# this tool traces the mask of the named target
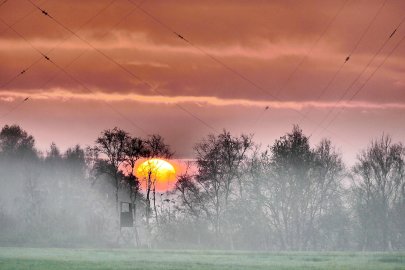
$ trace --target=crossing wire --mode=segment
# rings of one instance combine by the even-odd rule
[[[323,124],[329,117],[334,111],[337,105],[342,102],[345,97],[350,91],[358,81],[368,69],[370,65],[374,62],[375,59],[381,52],[386,46],[392,38],[393,38],[397,31],[405,21],[405,17],[403,17],[403,18],[400,22],[388,36],[383,43],[374,54],[367,63],[362,70],[345,90],[339,98],[339,99],[335,104],[328,112],[326,116],[322,119],[321,124]],[[335,120],[331,120],[327,126],[331,126],[329,125]],[[316,132],[317,128],[312,132],[312,134]],[[359,90],[360,89],[361,89],[365,86],[360,86]],[[359,91],[358,89],[355,93]],[[378,69],[374,70],[377,71]],[[371,73],[374,74],[375,72]],[[337,117],[333,118],[334,119]]]
[[[8,0],[4,0],[0,3],[0,7],[4,5]]]
[[[102,39],[104,37],[110,32],[124,20],[132,14],[136,9],[134,8],[127,13],[125,17],[124,17],[120,20],[112,27],[102,35]],[[67,69],[69,67],[80,58],[88,51],[86,50],[85,50],[74,58],[68,64],[64,66],[64,69]],[[45,53],[45,54],[49,56],[51,52],[57,48],[60,45],[74,35],[71,35],[65,39],[61,42],[60,42],[53,48]],[[87,22],[82,25],[79,29],[83,28],[89,22],[100,14],[102,10],[96,14],[96,15]],[[54,76],[47,81],[44,85],[48,84],[50,82],[54,79],[55,79],[57,74],[54,75],[56,76]],[[30,67],[36,64],[39,61],[36,61],[30,65]],[[24,73],[29,69],[27,68],[22,72]],[[147,1],[145,0],[140,2],[140,6],[143,2]],[[39,60],[45,59],[41,56]],[[108,7],[106,7],[102,9],[104,10]],[[112,1],[113,2],[117,0]]]
[[[37,48],[27,39],[20,33],[13,28],[10,27],[18,36],[24,40],[38,53],[45,59],[56,67],[72,80],[79,84],[89,92],[95,94],[97,93],[93,91],[93,90],[88,87],[82,82],[76,78],[74,77],[69,73],[62,67],[55,62]],[[148,134],[145,129],[144,129],[140,126],[127,117],[118,110],[116,109],[107,102],[103,100],[102,100],[106,106],[107,106],[112,110],[123,118],[125,119],[135,127],[140,130],[146,134]]]
[[[6,87],[18,78],[24,74],[42,59],[43,58],[40,58],[38,59],[32,63],[27,67],[23,69],[18,73],[2,84],[0,86],[1,90],[2,89]],[[36,11],[36,9],[32,9],[31,11],[25,14],[14,22],[15,23],[10,24],[12,27],[16,25],[18,23],[22,21],[30,15]],[[6,27],[0,34],[1,35],[6,31],[9,29],[9,25],[5,24],[3,19],[1,17],[0,19],[6,26]],[[0,8],[5,2],[7,2],[7,0],[0,4]],[[48,0],[45,0],[41,2],[42,4],[46,2]]]
[[[348,100],[348,102],[352,101],[364,88],[367,84],[373,77],[378,70],[384,65],[387,60],[402,43],[405,39],[405,36],[403,36],[399,41],[391,50],[386,56],[383,60],[374,70],[367,78],[361,86],[352,94]],[[344,108],[340,109],[330,121],[327,125],[328,128],[337,118],[344,110]]]
[[[34,66],[42,60],[45,59],[41,56],[33,62],[27,67],[21,70],[19,73],[12,77],[0,86],[1,89],[5,88],[13,82],[18,78],[23,75]],[[36,11],[36,7],[34,9],[27,13],[19,19],[13,23],[11,24],[6,23],[1,17],[0,21],[7,26],[6,30],[11,28],[14,32],[13,26],[14,26]],[[116,0],[112,0],[105,6],[101,9],[99,11],[83,24],[81,25],[79,29],[83,28],[83,27],[89,23],[95,18],[100,15],[103,11],[110,7]],[[21,106],[24,103],[22,103],[17,106],[11,108],[10,111],[1,116],[0,119],[2,119],[7,116]],[[44,54],[49,55],[57,46],[49,50]],[[58,45],[62,43],[71,37],[72,35],[62,40]],[[42,2],[42,3],[46,2],[46,0]]]
[[[20,72],[11,78],[6,82],[0,86],[0,88],[4,88],[7,86],[20,76],[24,74],[34,66],[42,60],[45,59],[41,56],[32,63],[27,67],[25,68]],[[78,30],[82,29],[84,26],[91,22],[91,21],[102,13],[102,11],[106,10],[112,3],[116,1],[117,0],[114,0],[111,2],[86,22],[80,26]],[[136,10],[135,8],[128,12],[125,17],[120,20],[120,21],[107,31],[104,33],[102,37],[104,37],[113,29],[118,25]],[[67,37],[56,45],[56,46],[44,53],[45,54],[49,56],[52,52],[62,44],[73,36],[71,33],[70,36]],[[84,51],[76,57],[68,64],[64,67],[65,69],[72,65],[72,64],[85,54],[85,51]],[[16,24],[13,24],[7,25],[4,20],[0,18],[0,22],[1,20],[7,27],[7,29],[14,26]],[[55,76],[49,80],[45,83],[45,85],[54,79],[57,76]],[[147,0],[143,0],[140,4],[141,4]],[[32,11],[36,11],[37,9],[36,8]]]
[[[148,82],[144,80],[140,77],[121,64],[105,53],[99,49],[95,47],[89,42],[83,38],[78,35],[73,31],[47,12],[47,11],[43,9],[37,5],[31,0],[27,0],[43,14],[52,20],[57,24],[67,31],[71,33],[84,43],[94,50],[100,54],[105,58],[114,64],[126,73],[137,80],[149,86],[151,91],[163,96],[165,95],[155,87]],[[212,131],[218,134],[218,130],[196,115],[189,110],[177,103],[174,103],[176,107],[192,117],[193,118]],[[138,5],[137,6],[138,8],[142,8]]]
[[[327,25],[318,37],[314,42],[311,47],[308,51],[301,59],[299,62],[287,77],[287,78],[279,89],[275,94],[276,96],[280,97],[280,94],[285,91],[287,86],[298,71],[307,60],[314,50],[320,41],[325,35],[338,17],[343,10],[346,5],[349,1],[350,0],[347,0],[343,2],[343,3],[331,19]],[[260,113],[259,115],[254,122],[256,126],[257,125],[263,117],[268,110],[270,106],[266,106]]]
[[[320,35],[312,45],[309,51],[305,54],[297,65],[293,70],[287,77],[287,78],[283,84],[283,86],[276,92],[276,96],[278,96],[279,98],[281,92],[285,91],[286,86],[290,83],[291,80],[301,67],[307,60],[310,55],[311,55],[313,51],[320,41],[325,35],[329,29],[343,10],[349,0],[347,0],[343,2],[343,3],[335,14],[331,19]]]
[[[238,77],[252,86],[257,90],[261,91],[261,92],[275,100],[282,102],[282,100],[246,76],[231,67],[202,48],[198,46],[193,43],[187,38],[182,35],[150,13],[143,8],[139,6],[132,0],[127,0],[132,4],[137,7],[140,11],[158,24],[163,28],[170,32],[177,37],[185,42],[190,46],[212,60],[214,62],[221,66],[228,71]],[[303,118],[315,123],[312,119],[305,115],[297,109],[292,108],[292,112],[293,111],[303,117]],[[337,134],[329,130],[326,131],[331,134],[339,137]],[[348,144],[351,145],[351,143],[341,138],[343,140]]]
[[[320,100],[326,93],[333,84],[338,76],[340,74],[344,67],[349,61],[352,57],[353,54],[357,49],[359,45],[364,38],[365,36],[371,28],[375,21],[385,5],[386,5],[387,0],[384,0],[372,18],[369,22],[357,41],[337,70],[336,70],[331,78],[325,86],[317,96],[316,95],[315,102],[321,101]],[[310,107],[304,115],[307,116],[313,111]],[[323,120],[320,123],[316,125],[315,129],[318,129],[323,124]],[[329,115],[329,110],[327,114]]]
[[[88,87],[82,82],[74,77],[69,73],[62,67],[52,60],[49,56],[45,54],[37,48],[27,39],[10,25],[0,18],[1,21],[5,24],[15,33],[22,39],[32,47],[35,51],[41,55],[41,58],[43,58],[52,64],[56,67],[72,80],[79,84],[90,93],[96,94],[93,90]],[[126,116],[116,109],[110,104],[106,101],[102,100],[104,104],[108,107],[114,112],[130,123],[135,127],[143,132],[143,133],[148,134],[148,132],[143,128],[134,122]],[[22,102],[21,102],[14,107],[11,110],[1,117],[2,118],[8,115],[12,112],[14,111],[21,106],[24,102],[28,100],[28,98],[27,98]]]
[[[11,24],[11,26],[13,26],[22,21],[29,16],[35,12],[36,10],[37,9],[33,8],[28,12],[26,13],[21,17]],[[0,36],[1,35],[6,31],[8,30],[8,27],[5,28],[5,29],[0,32]],[[46,1],[47,3],[47,0],[43,0],[44,1],[40,2],[42,6]],[[6,2],[8,0],[4,1]],[[1,4],[0,7],[2,6]]]
[[[0,86],[0,88],[4,88],[6,87],[19,77],[23,75],[34,66],[42,60],[45,58],[41,57],[32,62],[28,67],[27,67],[23,69],[17,74]],[[113,4],[113,3],[118,0],[111,0],[106,6],[99,10],[99,11],[83,24],[78,28],[80,29],[82,28],[89,23],[95,18],[98,16],[105,10]],[[8,24],[1,18],[0,17],[0,21],[7,26],[7,30],[8,28],[12,29],[13,26],[17,23],[21,21],[29,15],[36,11],[36,9],[31,10],[33,11],[28,13],[16,22],[12,24]],[[60,42],[56,46],[45,53],[47,56],[61,44],[67,40],[71,38],[72,34]]]

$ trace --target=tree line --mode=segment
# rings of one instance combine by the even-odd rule
[[[139,160],[155,158],[171,159],[174,153],[161,136],[136,137],[119,128],[108,129],[101,132],[94,145],[83,148],[77,145],[62,153],[54,143],[44,154],[36,149],[34,138],[17,125],[5,125],[0,132],[0,245],[87,246],[130,246],[158,248],[197,248],[242,249],[270,251],[291,250],[403,250],[405,246],[405,147],[401,142],[393,142],[388,134],[372,140],[367,148],[360,151],[353,166],[345,165],[340,154],[330,140],[324,139],[312,146],[308,136],[297,126],[265,148],[253,141],[253,136],[244,134],[236,136],[225,130],[218,134],[209,134],[194,145],[194,156],[188,163],[188,169],[179,175],[174,189],[163,193],[156,190],[156,172],[150,171],[139,179],[134,173]],[[119,228],[119,204],[121,200],[133,202],[134,228]]]

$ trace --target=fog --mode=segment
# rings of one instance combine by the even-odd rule
[[[178,172],[174,189],[163,192],[157,190],[157,168],[151,168],[149,173],[138,177],[132,173],[141,159],[160,158],[170,161],[174,152],[161,136],[135,137],[118,128],[103,130],[92,146],[73,146],[62,153],[54,143],[43,153],[35,148],[35,139],[21,127],[5,125],[0,133],[0,246],[59,247],[221,249],[270,251],[343,250],[405,250],[405,148],[401,142],[393,142],[387,134],[371,141],[367,149],[359,149],[356,164],[344,164],[332,141],[313,142],[296,126],[267,147],[259,146],[252,135],[235,135],[225,131],[219,134],[201,135],[194,148],[195,158],[182,172]],[[120,215],[121,202],[132,203],[130,224],[126,228]]]

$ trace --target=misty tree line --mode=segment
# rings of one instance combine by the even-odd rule
[[[44,154],[36,150],[34,138],[20,127],[5,125],[0,132],[0,245],[85,246],[129,246],[163,248],[200,248],[274,250],[405,250],[405,147],[400,143],[395,143],[386,134],[372,141],[367,148],[358,153],[357,162],[351,167],[347,167],[330,140],[324,139],[315,146],[310,145],[308,136],[297,126],[265,148],[254,142],[251,135],[234,136],[228,131],[207,136],[193,146],[195,155],[187,171],[178,176],[174,190],[163,193],[157,192],[155,174],[152,170],[139,180],[133,173],[138,160],[154,158],[171,158],[174,154],[161,136],[135,137],[118,128],[102,131],[95,144],[84,149],[76,145],[62,153],[54,143]],[[133,202],[134,227],[119,229],[119,204],[120,200]]]

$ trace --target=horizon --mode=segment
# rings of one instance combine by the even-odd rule
[[[111,128],[107,128],[99,131],[93,140],[85,144],[81,143],[65,144],[59,145],[55,139],[49,142],[40,142],[39,144],[34,132],[28,130],[16,123],[12,124],[6,124],[0,128],[5,126],[18,125],[28,133],[34,137],[35,141],[35,146],[36,148],[42,156],[46,156],[49,151],[52,144],[55,144],[56,146],[62,153],[71,148],[77,145],[84,149],[88,147],[94,147],[96,138],[105,130]],[[357,157],[361,152],[367,149],[370,145],[370,143],[379,139],[383,136],[387,135],[391,137],[393,144],[398,142],[403,143],[402,141],[391,134],[383,131],[381,134],[371,138],[368,140],[363,139],[364,147],[352,150],[349,154],[342,151],[342,147],[338,145],[331,139],[332,145],[341,156],[346,165],[353,167],[358,160]],[[185,163],[189,161],[195,161],[196,157],[194,152],[191,152],[190,156],[178,157],[177,154],[176,149],[172,149],[174,152],[174,156],[167,160],[170,160],[183,171],[185,167]],[[260,148],[263,151],[272,146],[274,142],[282,137],[292,131],[292,126],[291,129],[286,131],[278,136],[274,137],[274,140],[268,144],[264,145],[260,142],[255,140],[255,137],[253,133],[253,140]],[[330,139],[330,137],[324,137],[319,139],[319,141],[315,141],[307,134],[303,131],[309,138],[310,146],[313,148],[320,143],[321,139]],[[202,134],[200,138],[193,143],[192,147],[208,136],[215,133],[208,133],[206,134]],[[234,134],[232,132],[231,135],[236,136],[243,134],[250,135],[247,133]],[[146,138],[152,133],[145,136],[140,136],[138,137]],[[168,142],[167,142],[170,147],[173,146]],[[130,135],[137,136],[133,134],[129,133]]]

